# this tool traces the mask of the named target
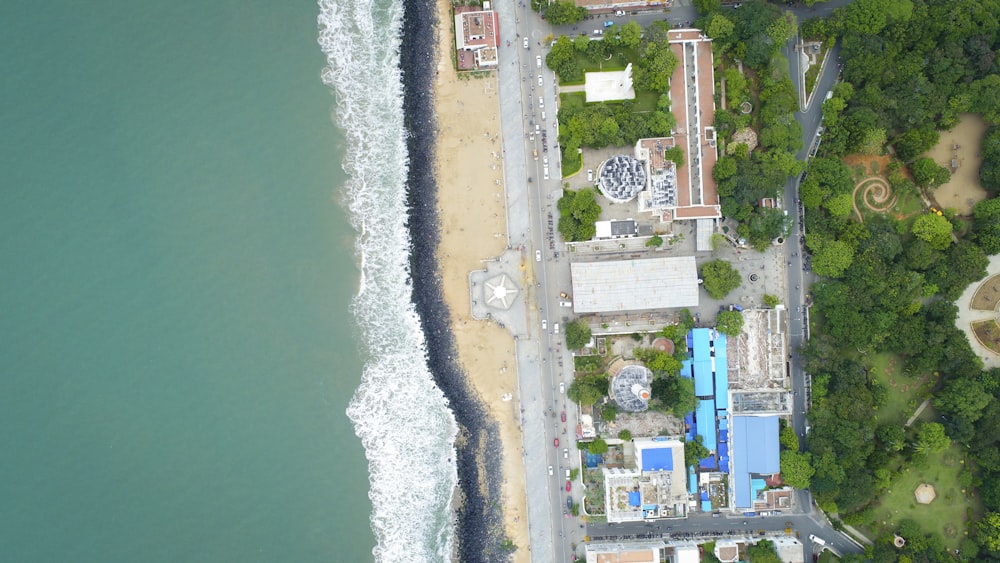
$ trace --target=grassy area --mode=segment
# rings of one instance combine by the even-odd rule
[[[904,375],[902,371],[902,361],[897,355],[889,353],[882,353],[865,357],[864,362],[871,376],[876,378],[882,386],[888,390],[888,402],[877,413],[879,423],[895,423],[904,424],[913,413],[925,397],[925,388],[928,384],[929,376],[911,377]]]
[[[564,157],[562,163],[561,174],[562,172],[562,178],[567,178],[576,174],[582,169],[583,163],[582,155],[578,153],[576,158],[567,158],[566,152],[563,152]]]
[[[805,87],[807,100],[809,95],[813,92],[820,70],[821,70],[823,61],[829,50],[824,49],[817,57],[817,62],[809,67],[805,75]]]
[[[640,112],[651,112],[655,110],[660,96],[657,92],[645,91],[636,91],[635,107],[635,111]]]
[[[586,103],[586,96],[584,92],[572,92],[570,93],[564,93],[560,94],[560,109],[573,109],[582,108]]]
[[[927,532],[939,535],[948,548],[958,548],[964,539],[969,512],[978,513],[981,509],[974,495],[964,493],[959,479],[964,467],[964,450],[956,445],[941,453],[931,455],[923,468],[911,467],[905,468],[898,476],[894,476],[889,490],[883,495],[873,511],[873,521],[868,527],[890,532],[896,529],[901,519],[913,519]],[[922,482],[935,486],[936,499],[929,505],[917,504],[913,492]]]

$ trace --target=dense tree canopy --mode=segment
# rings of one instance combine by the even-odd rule
[[[593,239],[596,233],[595,223],[600,215],[600,205],[597,203],[594,190],[589,188],[585,188],[576,192],[566,191],[556,204],[560,214],[558,230],[566,241],[583,241]]]
[[[651,386],[651,407],[657,410],[671,413],[680,418],[693,411],[697,404],[697,399],[694,394],[693,379],[676,376],[668,376],[655,378]]]
[[[592,405],[608,394],[608,386],[609,382],[607,376],[603,374],[585,375],[576,377],[567,390],[567,395],[571,400],[585,406]]]
[[[546,4],[543,10],[543,17],[552,25],[563,25],[576,23],[586,18],[588,14],[586,8],[578,7],[570,0],[557,0]]]
[[[576,319],[565,324],[565,336],[567,348],[571,350],[577,350],[585,346],[591,340],[592,334],[590,327],[586,322],[580,319]]]
[[[715,299],[722,299],[733,290],[740,286],[742,281],[739,273],[730,263],[723,260],[714,260],[703,264],[701,273],[704,287],[711,297]]]
[[[743,328],[744,320],[742,313],[738,311],[723,311],[718,314],[716,322],[716,326],[719,332],[728,336],[738,336]]]

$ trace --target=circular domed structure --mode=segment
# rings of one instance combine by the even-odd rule
[[[646,174],[641,161],[629,155],[617,155],[602,163],[599,170],[598,187],[603,196],[615,203],[624,203],[633,199],[645,188]]]
[[[648,402],[651,397],[652,372],[643,365],[626,365],[612,379],[609,386],[609,394],[614,401],[622,410],[630,412],[641,412],[648,409]]]

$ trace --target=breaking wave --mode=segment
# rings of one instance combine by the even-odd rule
[[[346,411],[365,449],[370,475],[371,524],[377,543],[373,551],[376,561],[448,561],[452,555],[454,531],[450,506],[457,481],[455,445],[457,426],[447,400],[435,383],[427,363],[427,342],[412,300],[410,233],[406,227],[408,158],[404,124],[402,76],[399,65],[403,8],[401,0],[319,0],[319,41],[328,62],[322,77],[335,93],[334,119],[347,138],[343,166],[349,177],[343,197],[357,235],[356,251],[361,271],[361,284],[351,307],[361,332],[366,360],[361,383]]]

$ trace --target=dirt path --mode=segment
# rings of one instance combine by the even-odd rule
[[[895,205],[897,198],[892,192],[887,180],[879,176],[873,176],[864,179],[857,183],[852,193],[852,205],[859,222],[863,223],[864,219],[857,204],[858,196],[858,192],[861,191],[862,200],[865,206],[871,211],[878,213],[883,213],[887,212]]]

